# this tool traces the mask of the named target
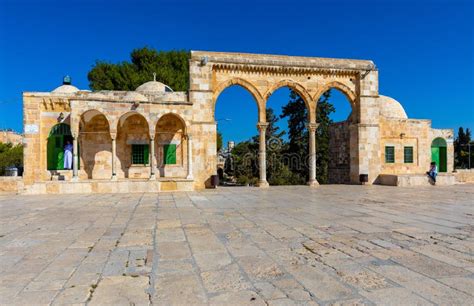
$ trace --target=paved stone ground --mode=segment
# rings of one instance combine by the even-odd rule
[[[364,304],[404,305],[415,304],[474,305],[474,185],[460,185],[448,187],[404,188],[376,186],[333,186],[309,187],[273,187],[267,190],[252,188],[224,188],[214,191],[184,193],[38,196],[0,196],[0,203],[0,295],[2,304],[90,304],[137,305],[202,304],[277,305],[310,304],[337,305]]]

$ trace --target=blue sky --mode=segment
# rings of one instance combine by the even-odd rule
[[[26,91],[50,91],[60,84],[63,75],[70,74],[75,85],[82,89],[88,89],[87,73],[96,60],[120,61],[127,60],[133,48],[148,46],[163,50],[176,49],[230,51],[362,59],[372,59],[379,69],[380,93],[391,96],[401,102],[411,118],[432,119],[434,127],[456,129],[460,126],[474,128],[473,61],[473,3],[467,0],[380,1],[256,1],[98,1],[0,0],[0,128],[22,129],[22,109],[21,92]],[[255,123],[256,109],[248,93],[232,88],[224,91],[217,105],[217,117],[233,119],[218,123],[228,139],[242,140],[256,133]],[[270,106],[278,110],[287,100],[287,91],[283,89],[271,97]],[[336,99],[338,112],[344,113],[344,101]]]

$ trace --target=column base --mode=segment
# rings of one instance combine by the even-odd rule
[[[267,188],[269,187],[269,183],[265,180],[266,181],[259,181],[258,183],[258,187],[261,188]]]
[[[188,175],[186,178],[186,179],[191,180],[193,180],[193,176],[192,175]]]
[[[156,178],[155,174],[151,174],[151,175],[149,179],[151,181],[155,181],[156,179]]]
[[[114,173],[111,178],[112,181],[117,181],[118,179],[116,175]]]
[[[78,182],[79,180],[79,179],[76,175],[74,178],[74,175],[71,179],[71,182]]]
[[[316,187],[320,185],[318,181],[316,180],[311,180],[307,182],[307,185],[311,187]]]

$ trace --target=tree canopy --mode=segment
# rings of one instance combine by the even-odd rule
[[[146,47],[132,50],[130,57],[130,62],[126,61],[118,63],[111,63],[103,60],[97,61],[88,74],[89,85],[92,90],[134,90],[143,83],[153,80],[153,73],[156,73],[156,80],[169,86],[175,91],[184,91],[188,90],[189,84],[189,64],[190,52],[183,50],[159,51]]]

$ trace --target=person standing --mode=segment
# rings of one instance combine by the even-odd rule
[[[435,185],[436,183],[436,177],[438,173],[436,164],[435,162],[431,162],[429,172],[428,170],[427,174],[433,181]]]
[[[67,143],[66,144],[64,148],[64,169],[67,170],[71,170],[72,168],[72,162],[73,156],[72,152],[73,150],[73,146],[69,140],[65,142]]]

